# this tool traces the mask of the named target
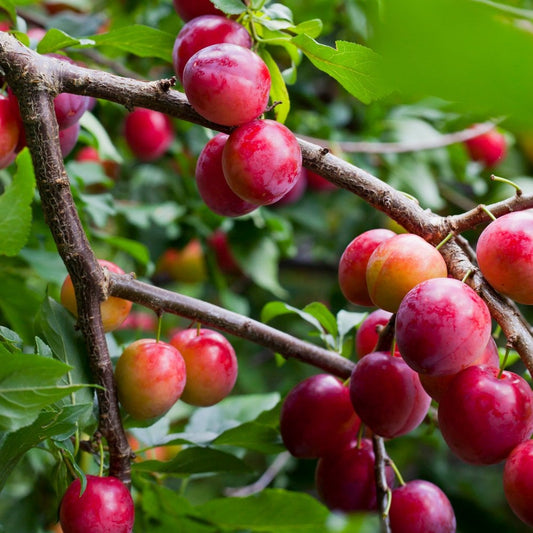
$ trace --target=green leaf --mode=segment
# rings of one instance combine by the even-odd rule
[[[14,256],[19,252],[28,240],[32,218],[31,204],[34,196],[35,178],[33,167],[29,151],[26,147],[16,158],[17,170],[14,175],[11,183],[0,197],[0,255]]]
[[[272,102],[276,102],[277,104],[274,109],[274,111],[277,121],[284,123],[290,110],[290,97],[283,77],[276,62],[275,62],[270,54],[266,49],[263,48],[259,50],[260,55],[269,69],[272,80],[270,94]]]
[[[205,474],[209,474],[225,472],[247,472],[251,470],[243,461],[232,454],[206,447],[190,447],[182,450],[170,461],[165,462],[155,461],[145,461],[133,464],[133,469],[140,471],[154,472],[154,471],[180,475]]]
[[[85,112],[80,119],[80,125],[94,136],[96,140],[99,154],[102,159],[110,159],[119,163],[123,163],[123,157],[120,155],[107,132],[98,119],[91,112]]]
[[[107,33],[95,35],[91,37],[97,46],[111,46],[140,57],[158,58],[170,63],[172,62],[172,51],[175,39],[175,35],[170,34],[157,29],[142,25],[135,24],[110,31]]]
[[[331,334],[335,338],[338,334],[338,330],[336,320],[334,316],[325,305],[320,302],[312,302],[303,308],[303,312],[307,313],[316,318],[320,323],[327,333]]]
[[[92,379],[87,359],[86,346],[80,333],[74,329],[74,320],[68,311],[61,305],[51,298],[46,298],[43,302],[36,318],[36,330],[39,336],[43,338],[51,349],[54,357],[70,368],[67,374],[62,378],[61,383],[68,385],[86,383],[91,383]],[[75,403],[92,403],[94,394],[92,388],[86,387],[78,391],[73,396]]]
[[[42,54],[52,53],[65,48],[73,46],[94,46],[94,41],[90,39],[80,39],[73,37],[58,29],[52,27],[45,35],[37,45],[37,51]]]
[[[148,248],[140,242],[132,239],[113,235],[107,235],[101,232],[95,232],[93,233],[103,241],[116,248],[128,254],[141,264],[145,266],[150,262],[150,254]]]
[[[320,321],[312,315],[280,301],[268,302],[263,308],[261,314],[261,321],[266,323],[270,321],[274,318],[286,314],[296,314],[306,321],[314,326],[318,330],[322,333],[322,327]]]
[[[312,19],[303,22],[291,28],[291,31],[297,34],[305,34],[309,37],[314,39],[318,37],[322,31],[323,27],[323,22],[319,19]]]
[[[40,413],[33,423],[16,431],[9,433],[0,434],[0,491],[1,491],[9,475],[26,452],[47,439],[62,435],[70,436],[76,431],[78,419],[92,409],[92,403],[83,405],[54,407]]]
[[[309,533],[324,533],[328,512],[326,508],[310,495],[278,489],[266,489],[257,494],[242,498],[232,498],[214,499],[196,508],[204,516],[209,517],[210,521],[218,525],[221,529],[233,531],[238,530],[245,530],[260,532],[292,533],[296,532]]]
[[[6,273],[2,272],[2,283],[0,283],[0,310],[12,328],[16,330],[28,344],[32,343],[34,333],[33,328],[33,319],[39,308],[42,296],[37,293],[22,274],[14,273],[10,271]]]
[[[366,104],[381,98],[390,92],[385,83],[385,79],[382,73],[382,61],[379,55],[367,47],[346,41],[336,41],[337,49],[320,44],[305,34],[301,34],[293,38],[291,42],[299,48],[317,68],[333,77],[351,94]]]
[[[211,0],[214,5],[219,9],[225,13],[231,15],[238,15],[246,11],[246,6],[242,0]]]
[[[13,431],[30,424],[36,419],[43,408],[80,389],[85,385],[57,385],[58,381],[69,370],[69,366],[59,361],[38,355],[18,353],[10,354],[0,351],[0,430]]]
[[[280,440],[279,432],[276,428],[254,422],[248,422],[226,431],[212,442],[216,445],[227,445],[240,447],[260,452],[266,454],[277,454],[283,452],[285,448]]]

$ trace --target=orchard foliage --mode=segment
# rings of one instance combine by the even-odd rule
[[[526,66],[533,55],[530,2],[497,3],[471,0],[345,1],[119,0],[102,4],[79,0],[1,0],[0,62],[4,86],[0,98],[0,531],[42,532],[64,530],[212,533],[217,532],[340,532],[419,531],[527,531],[532,524],[533,338],[531,323],[533,264],[533,142],[532,77]]]

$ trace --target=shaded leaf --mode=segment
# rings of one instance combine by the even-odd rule
[[[382,61],[379,55],[367,47],[346,41],[336,41],[337,49],[320,44],[305,34],[301,34],[293,38],[291,42],[299,48],[318,69],[328,74],[338,81],[350,94],[367,104],[384,96],[390,92],[386,84],[382,71]]]
[[[36,181],[29,150],[24,148],[16,158],[17,170],[14,175],[11,183],[0,197],[0,255],[15,256],[27,242],[31,226],[32,215],[31,204],[33,200]]]

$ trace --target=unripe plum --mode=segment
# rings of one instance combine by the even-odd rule
[[[364,511],[372,511],[377,509],[377,502],[374,468],[375,458],[371,441],[367,439],[362,439],[359,447],[356,439],[351,446],[340,451],[321,457],[317,463],[315,474],[316,489],[320,498],[329,509],[345,512]],[[394,474],[391,466],[386,466],[386,476],[388,485],[392,486],[394,479]]]
[[[188,329],[179,331],[172,336],[170,343],[179,350],[185,362],[187,375],[187,382],[181,398],[183,401],[192,405],[204,407],[214,405],[229,395],[236,381],[238,373],[238,362],[233,347],[223,335],[213,330],[203,329]]]
[[[194,54],[185,65],[182,78],[184,90],[191,105],[198,113],[208,120],[223,125],[232,126],[244,124],[257,118],[264,112],[268,103],[271,81],[269,70],[263,60],[254,52],[242,46],[230,43],[222,43],[205,47]]]
[[[456,373],[470,365],[479,357],[487,345],[491,332],[491,316],[485,303],[471,288],[461,281],[450,278],[435,278],[420,283],[405,296],[398,310],[396,318],[396,338],[399,351],[407,364],[417,372],[435,375],[446,375]]]
[[[301,458],[314,458],[321,457],[327,454],[335,454],[340,450],[348,446],[355,439],[360,426],[360,420],[353,408],[349,394],[349,389],[337,378],[328,374],[317,374],[306,379],[294,387],[287,395],[283,403],[280,418],[280,432],[284,443],[288,450],[293,456]]]
[[[208,46],[221,43],[232,43],[250,49],[252,45],[252,41],[249,33],[242,25],[234,21],[223,16],[213,15],[204,15],[195,18],[185,24],[178,34],[174,44],[172,56],[174,70],[179,79],[182,79],[183,70],[190,57],[200,50]]]
[[[210,0],[173,0],[174,7],[177,13],[184,21],[188,21],[196,17],[210,14],[224,16],[224,13],[216,8]]]
[[[526,210],[506,214],[491,222],[482,232],[477,242],[476,253],[479,266],[485,278],[494,288],[519,303],[533,305],[533,210]]]
[[[60,522],[63,533],[129,533],[133,530],[134,522],[134,504],[130,493],[124,484],[118,479],[114,477],[102,477],[86,475],[87,483],[84,493],[80,496],[81,484],[79,479],[74,480],[67,489],[61,501],[59,514]]]
[[[204,253],[200,241],[195,238],[189,241],[182,249],[168,248],[159,259],[157,263],[157,272],[168,276],[173,280],[185,283],[198,283],[204,281],[207,275]]]
[[[125,411],[138,420],[148,420],[162,415],[168,411],[180,397],[184,389],[186,381],[186,367],[183,357],[175,347],[167,343],[153,339],[139,339],[126,347],[117,362],[115,369],[115,375],[119,400]]]
[[[442,395],[438,410],[439,427],[444,438],[453,453],[465,462],[476,464],[493,464],[504,460],[517,445],[529,438],[533,430],[533,397],[529,384],[521,377],[511,371],[501,371],[496,367],[481,365],[466,368],[456,375]]]
[[[361,358],[367,354],[375,351],[376,346],[379,339],[378,327],[382,327],[386,326],[393,314],[380,308],[371,313],[365,318],[356,331],[355,340],[355,347],[357,358]]]
[[[116,297],[109,297],[100,304],[101,317],[104,329],[107,332],[112,331],[119,327],[129,314],[132,306],[132,302]],[[60,297],[62,305],[70,311],[74,316],[78,316],[76,299],[73,284],[70,275],[67,275],[61,288]],[[114,263],[104,260],[99,260],[100,265],[111,272],[124,275],[124,271]]]
[[[153,110],[142,108],[137,108],[126,116],[124,124],[124,133],[126,141],[133,154],[142,161],[152,161],[162,156],[172,143],[174,139],[174,132],[171,120],[168,116],[163,113]]]
[[[533,527],[533,507],[531,503],[533,500],[533,440],[527,440],[514,448],[506,460],[503,473],[503,480],[504,492],[508,503],[512,510],[520,519],[531,527]]]
[[[442,395],[452,381],[456,374],[444,375],[437,376],[426,374],[419,374],[421,383],[427,393],[435,400],[439,402]],[[493,338],[491,337],[485,349],[478,358],[475,359],[469,366],[485,364],[494,367],[498,367],[500,362],[498,348]]]
[[[389,230],[379,228],[366,231],[354,238],[345,249],[339,261],[338,274],[338,278],[340,289],[347,300],[354,304],[366,306],[373,306],[374,304],[369,295],[366,277],[366,272],[369,258],[377,247],[384,241],[393,237],[397,234]]]
[[[370,298],[376,306],[391,312],[397,311],[404,296],[414,287],[423,281],[434,278],[445,278],[447,274],[447,267],[443,258],[436,248],[417,235],[413,234],[397,234],[378,245],[369,257],[366,272],[366,280]]]
[[[439,487],[425,480],[413,480],[393,490],[389,514],[390,518],[390,525],[392,533],[456,533],[456,520],[454,511],[448,498]]]
[[[464,143],[471,159],[482,162],[485,166],[490,167],[495,165],[505,157],[507,152],[507,143],[503,134],[494,129],[488,132],[468,140]]]
[[[419,425],[427,414],[432,399],[424,390],[421,384],[417,373],[406,364],[401,357],[392,356],[386,352],[372,352],[361,359],[355,366],[350,379],[350,397],[355,410],[364,424],[376,434],[386,438],[392,438],[408,433]]]
[[[249,213],[257,208],[257,205],[248,202],[233,192],[229,186],[224,175],[222,164],[222,155],[224,147],[229,136],[223,133],[219,133],[206,144],[199,156],[197,161],[195,174],[196,182],[200,195],[207,206],[215,213],[222,216],[235,217]]]
[[[300,147],[296,138],[290,130],[279,122],[268,120],[255,120],[239,127],[231,133],[223,150],[222,162],[224,175],[229,186],[233,192],[248,202],[258,205],[269,205],[279,200],[292,189],[298,178],[302,164],[302,159]]]

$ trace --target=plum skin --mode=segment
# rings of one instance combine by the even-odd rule
[[[206,407],[216,404],[229,395],[235,384],[238,373],[238,361],[234,349],[228,340],[221,334],[213,330],[203,329],[187,329],[176,332],[170,340],[170,344],[179,350],[185,362],[187,377],[187,381],[181,397],[182,401],[197,406]]]
[[[296,183],[302,167],[302,157],[300,147],[294,134],[285,126],[273,120],[253,120],[237,128],[231,133],[223,149],[222,162],[224,175],[231,190],[240,197],[248,202],[258,205],[267,205],[275,203],[288,193]]]
[[[479,237],[476,248],[476,254],[480,270],[489,283],[498,291],[521,304],[533,304],[533,210],[526,210],[506,214],[498,218],[487,226]]]
[[[80,497],[81,484],[79,479],[74,480],[69,486],[63,496],[60,506],[59,517],[63,533],[129,533],[133,530],[134,520],[134,504],[131,496],[127,488],[119,479],[112,477],[102,477],[87,475],[87,487]]]
[[[271,84],[271,77],[266,65],[259,55],[244,47],[230,43],[221,43],[208,46],[195,53],[187,62],[183,71],[182,82],[185,93],[192,107],[204,118],[215,123],[228,126],[242,125],[257,118],[264,112],[268,102]]]
[[[115,376],[119,400],[124,410],[137,420],[148,420],[165,414],[180,397],[184,389],[186,381],[186,366],[183,358],[178,350],[173,346],[167,343],[153,339],[139,339],[126,347],[117,362],[115,369]]]

